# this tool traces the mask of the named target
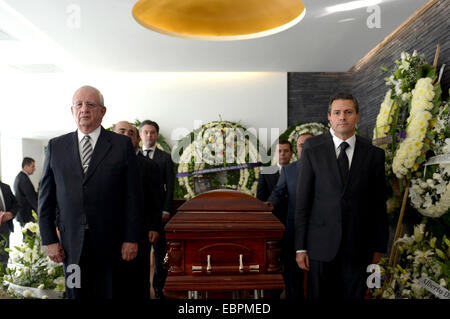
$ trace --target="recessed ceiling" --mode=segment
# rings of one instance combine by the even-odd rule
[[[302,21],[290,29],[267,37],[249,40],[225,42],[202,41],[176,38],[154,32],[144,28],[133,19],[131,11],[137,0],[0,0],[0,15],[13,15],[28,27],[32,26],[48,40],[44,45],[57,46],[62,50],[59,54],[68,55],[57,61],[46,61],[41,63],[57,65],[65,71],[77,64],[90,71],[127,72],[177,72],[260,71],[293,72],[333,72],[346,71],[424,4],[427,0],[383,0],[379,5],[380,28],[369,28],[366,21],[374,12],[368,12],[367,7],[334,13],[326,12],[325,8],[345,3],[350,1],[312,0],[304,0],[306,15]],[[24,34],[18,31],[19,26],[0,18],[0,28],[13,37],[22,39]]]

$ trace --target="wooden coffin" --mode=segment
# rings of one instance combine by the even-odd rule
[[[284,288],[282,277],[280,273],[280,241],[284,231],[284,227],[272,213],[269,207],[257,199],[249,195],[233,191],[221,190],[204,193],[188,201],[178,208],[176,215],[171,219],[165,227],[167,242],[169,269],[165,287],[165,291],[186,291],[256,289],[268,289],[275,290]]]

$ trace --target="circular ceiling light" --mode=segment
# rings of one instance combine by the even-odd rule
[[[283,31],[297,24],[305,15],[306,9],[301,0],[139,0],[133,8],[132,12],[136,21],[144,27],[160,33],[183,38],[220,41],[227,40],[237,40],[263,37]]]

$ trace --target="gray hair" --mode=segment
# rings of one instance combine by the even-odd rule
[[[94,91],[98,94],[100,106],[104,106],[104,99],[103,95],[97,88],[87,85],[81,87],[75,91],[74,96],[79,91],[83,89],[88,89]],[[72,98],[72,102],[73,104],[73,100]]]

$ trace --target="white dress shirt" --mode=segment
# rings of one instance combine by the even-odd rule
[[[345,140],[348,144],[349,145],[346,150],[345,149],[348,159],[349,165],[349,169],[350,169],[353,156],[355,147],[356,139],[356,137],[354,133],[351,137],[346,140]],[[344,140],[341,139],[335,135],[334,131],[331,127],[330,129],[330,133],[332,137],[335,149],[337,159],[339,155],[341,150],[340,147],[341,143],[344,142]],[[296,253],[304,252],[308,252],[305,250],[297,250]]]
[[[80,162],[82,162],[82,144],[81,142],[85,135],[89,135],[90,136],[90,140],[92,147],[92,152],[93,152],[98,139],[101,131],[101,126],[98,126],[95,130],[88,134],[85,134],[77,130],[79,146],[79,150]]]
[[[349,169],[351,166],[351,164],[354,152],[356,140],[356,137],[354,133],[350,138],[348,138],[345,142],[347,142],[349,146],[345,150],[347,155],[349,164]],[[332,135],[333,139],[334,146],[335,146],[336,157],[337,159],[340,153],[340,146],[342,142],[344,142],[344,140],[343,140],[336,136],[332,128],[330,128],[330,134]]]
[[[149,158],[153,159],[156,148],[156,145],[154,145],[154,146],[147,149],[143,149],[143,155],[146,156],[146,152],[149,150],[153,150],[152,151],[149,155]]]

